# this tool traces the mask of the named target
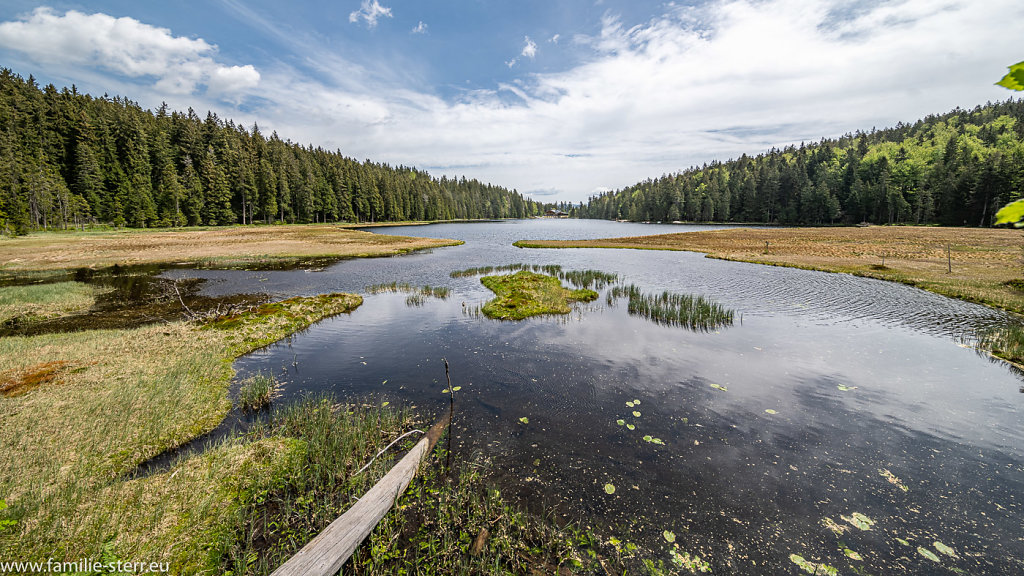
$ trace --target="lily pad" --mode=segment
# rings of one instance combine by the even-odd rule
[[[632,412],[633,416],[638,418],[641,417],[641,412],[637,411],[634,411]]]
[[[628,429],[631,431],[635,430],[635,426],[632,424],[626,424],[627,429]]]
[[[641,403],[642,402],[638,399],[634,399],[633,402],[634,406],[639,406]]]
[[[657,438],[654,438],[650,441],[653,443],[659,445],[664,445],[664,443],[661,439]]]
[[[654,438],[650,435],[645,435],[643,438],[643,440],[647,442],[651,442],[653,439]]]
[[[724,386],[717,384],[711,384],[710,387],[722,391],[728,391],[728,389]]]
[[[674,533],[670,531],[666,530],[662,533],[664,538],[668,543],[674,543],[676,539],[676,537]]]
[[[528,417],[521,417],[520,419],[519,417],[519,422],[523,424],[529,424],[529,420]]]
[[[777,411],[773,409],[767,409],[766,408],[765,413],[772,415],[778,414],[777,413]]]
[[[910,546],[910,542],[904,539],[900,538],[896,538],[897,542],[905,546]]]
[[[946,545],[939,541],[935,541],[933,544],[934,548],[940,552],[950,557],[954,558],[958,558],[956,552],[950,547]]]
[[[631,401],[627,401],[625,404],[626,406],[631,408],[635,406],[635,403]]]
[[[930,550],[926,548],[922,547],[918,547],[917,550],[920,555],[924,557],[937,563],[941,562],[938,556]]]
[[[862,556],[857,552],[847,548],[844,548],[843,551],[846,556],[851,559],[855,561],[863,561]]]
[[[625,425],[625,421],[623,419],[619,419],[615,422],[620,426],[621,426]]]
[[[614,493],[616,489],[614,485],[610,483],[606,483],[604,486],[604,490],[608,495],[614,494]]]
[[[824,564],[818,564],[811,562],[796,554],[791,554],[789,559],[804,571],[805,573],[814,575],[835,576],[839,573],[834,567]]]
[[[841,516],[842,520],[863,531],[867,531],[871,529],[875,522],[868,517],[858,512],[854,512],[851,517]]]

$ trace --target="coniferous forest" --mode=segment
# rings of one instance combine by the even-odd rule
[[[966,110],[958,110],[888,129],[846,135],[809,145],[791,146],[754,156],[707,164],[596,196],[573,210],[578,217],[639,221],[754,222],[799,225],[852,224],[866,222],[877,224],[929,224],[989,226],[998,208],[1021,197],[1024,186],[1024,100],[1011,100]]]
[[[254,125],[251,130],[209,112],[203,119],[190,109],[185,113],[168,111],[166,104],[154,113],[125,98],[95,98],[71,88],[39,87],[30,75],[27,80],[5,68],[0,71],[0,234],[22,234],[33,230],[62,229],[96,223],[134,227],[267,223],[358,222],[526,217],[542,213],[544,207],[514,191],[473,180],[437,178],[415,168],[357,161],[335,152],[282,140],[275,132],[267,137]]]

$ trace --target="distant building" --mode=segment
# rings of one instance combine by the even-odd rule
[[[556,209],[550,209],[546,211],[545,215],[549,217],[568,218],[569,214],[560,210]]]

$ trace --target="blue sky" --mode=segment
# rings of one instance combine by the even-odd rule
[[[153,109],[165,100],[172,108],[208,111],[298,142],[337,149],[354,158],[417,166],[436,174],[464,175],[515,188],[538,199],[580,201],[594,193],[710,161],[898,122],[1009,97],[1010,93],[993,85],[1009,65],[1024,59],[1024,4],[1018,0],[720,0],[681,2],[622,1],[344,0],[288,3],[262,0],[39,2],[6,0],[0,8],[0,63],[21,74],[96,94],[121,94]]]

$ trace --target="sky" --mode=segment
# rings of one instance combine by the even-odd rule
[[[0,65],[58,87],[74,85],[83,92],[124,96],[154,110],[164,101],[173,109],[207,111],[295,142],[336,150],[355,159],[422,168],[434,175],[464,176],[512,188],[541,201],[585,201],[589,196],[709,162],[902,122],[1009,98],[1013,94],[995,85],[1010,65],[1024,59],[1024,2],[1017,0],[721,0],[669,2],[638,0],[393,0],[317,0],[313,1],[231,0],[40,2],[5,0],[0,8]]]

